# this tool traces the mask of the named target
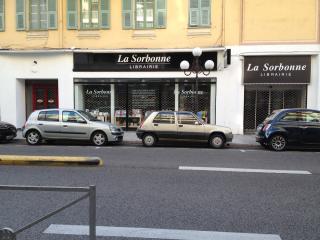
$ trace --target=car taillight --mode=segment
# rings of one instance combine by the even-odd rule
[[[139,127],[140,128],[144,127],[143,126],[144,121],[142,121]]]
[[[264,124],[263,131],[267,131],[270,127],[271,125],[270,124],[266,124],[265,126]]]

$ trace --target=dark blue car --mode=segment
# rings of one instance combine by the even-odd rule
[[[276,110],[264,120],[264,122],[257,127],[256,136],[256,141],[260,143],[263,147],[269,148],[276,151],[281,151],[285,150],[289,146],[306,146],[314,148],[316,147],[320,147],[320,111],[316,110],[306,109],[282,109],[280,110]]]

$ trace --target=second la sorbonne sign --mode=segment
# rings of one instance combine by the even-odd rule
[[[311,63],[311,56],[249,56],[245,57],[244,66],[244,84],[285,84],[305,84],[310,83]]]

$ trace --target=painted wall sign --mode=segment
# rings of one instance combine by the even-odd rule
[[[181,61],[186,60],[192,63],[193,57],[191,51],[189,52],[173,52],[151,53],[74,53],[74,71],[76,72],[87,71],[91,72],[92,71],[180,71],[180,65]],[[203,67],[206,60],[210,60],[214,61],[215,65],[214,69],[216,72],[217,60],[217,52],[212,51],[210,52],[203,52],[200,58],[200,63]]]
[[[300,84],[304,83],[306,84],[310,83],[311,57],[309,56],[249,56],[245,57],[244,64],[244,84],[284,84],[282,83]]]

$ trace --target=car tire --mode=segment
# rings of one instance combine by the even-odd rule
[[[211,147],[216,149],[220,149],[224,147],[226,141],[224,135],[222,134],[215,134],[211,135],[211,136],[209,140],[209,143]]]
[[[37,145],[41,143],[42,139],[41,134],[40,135],[39,131],[35,130],[31,130],[27,132],[26,136],[26,140],[29,145]]]
[[[286,138],[283,135],[279,134],[275,134],[277,135],[274,135],[270,138],[268,146],[269,146],[271,150],[277,151],[281,151],[285,150],[287,146],[287,142]]]
[[[96,146],[101,146],[106,145],[108,141],[107,136],[104,132],[100,131],[97,131],[93,133],[91,138],[91,142]]]
[[[156,137],[155,136],[155,135],[147,133],[147,134],[144,135],[142,139],[142,141],[143,145],[147,147],[151,147],[155,145],[157,141]]]

